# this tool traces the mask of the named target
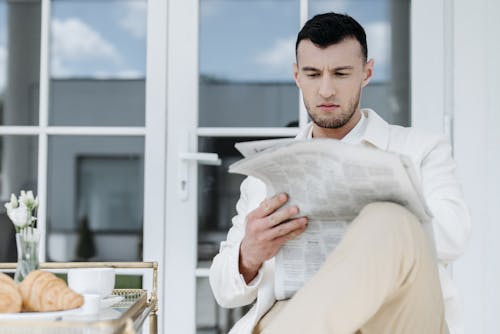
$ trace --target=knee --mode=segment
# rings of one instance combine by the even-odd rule
[[[391,202],[375,202],[367,205],[363,208],[358,216],[353,223],[365,226],[362,228],[368,228],[376,233],[403,235],[409,232],[414,233],[420,233],[421,230],[420,223],[417,217],[406,208],[398,204]]]
[[[417,217],[404,207],[400,205],[390,202],[376,202],[365,206],[351,224],[344,236],[345,244],[368,250],[369,254],[375,257],[380,256],[384,259],[388,260],[388,254],[394,254],[393,259],[405,259],[404,263],[411,267],[417,253],[422,251],[430,246],[429,240]]]

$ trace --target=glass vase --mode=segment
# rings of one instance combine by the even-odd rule
[[[39,246],[40,236],[39,231],[35,228],[28,227],[23,229],[18,233],[16,233],[17,259],[17,265],[14,279],[16,283],[22,282],[24,279],[30,272],[39,268]]]

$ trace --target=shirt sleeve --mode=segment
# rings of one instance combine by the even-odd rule
[[[258,189],[254,189],[252,184],[258,180],[247,178],[242,182],[240,198],[236,206],[237,214],[232,220],[233,225],[228,233],[227,239],[221,243],[220,250],[213,260],[210,270],[209,280],[215,297],[218,303],[223,307],[238,307],[250,304],[256,299],[258,288],[262,280],[262,267],[259,271],[258,274],[248,285],[239,271],[239,257],[240,245],[245,233],[246,217],[249,212],[255,208],[260,199],[255,198],[256,192],[259,193]]]
[[[456,165],[452,157],[452,149],[447,139],[444,136],[432,141],[425,153],[420,166],[424,196],[430,209],[433,214],[433,227],[438,259],[442,262],[446,263],[454,260],[464,252],[470,233],[471,226],[468,208],[466,207],[461,187],[456,175]]]

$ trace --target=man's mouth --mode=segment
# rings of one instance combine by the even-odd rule
[[[337,109],[340,108],[340,105],[328,103],[324,103],[317,106],[320,110],[325,111],[332,111]]]

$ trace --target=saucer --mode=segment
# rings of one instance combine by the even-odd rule
[[[124,296],[110,295],[101,299],[100,304],[100,309],[112,307],[114,305],[124,300]]]
[[[32,312],[10,313],[0,313],[0,321],[7,321],[11,320],[18,321],[44,320],[59,320],[63,317],[80,313],[82,309],[81,307],[79,308],[61,311],[47,312]]]

